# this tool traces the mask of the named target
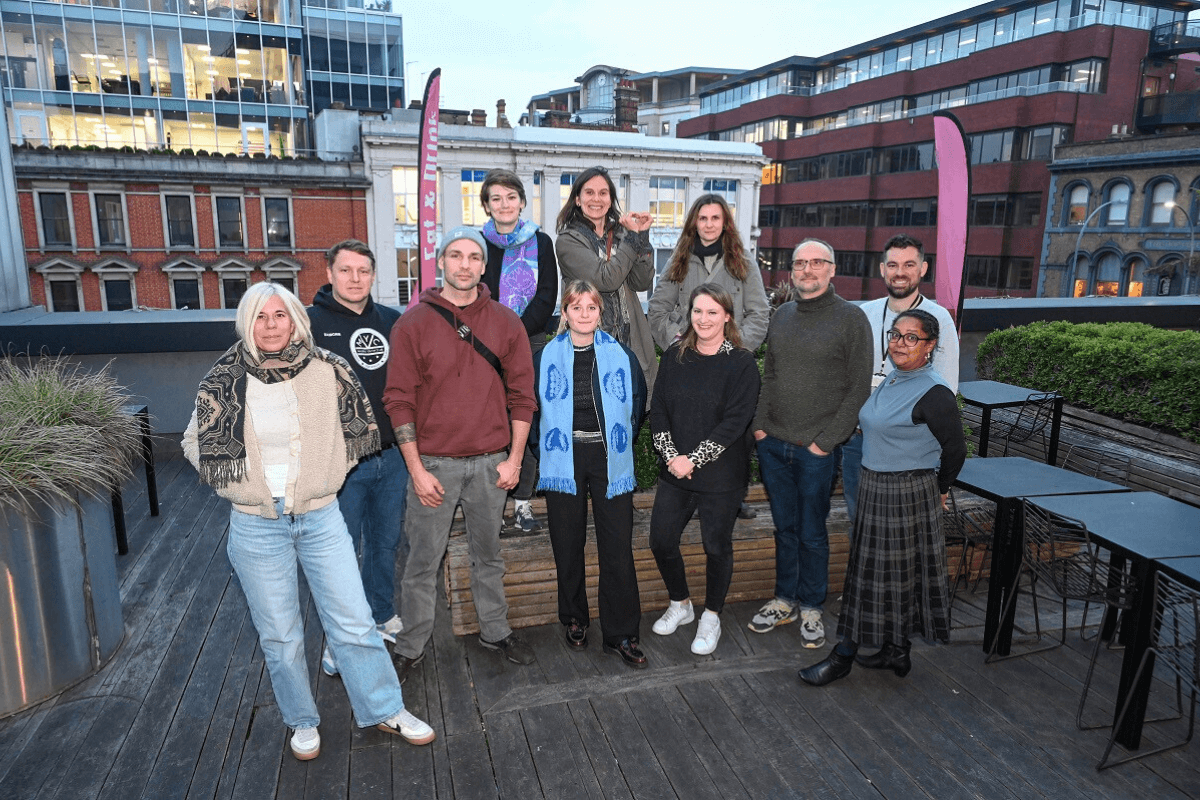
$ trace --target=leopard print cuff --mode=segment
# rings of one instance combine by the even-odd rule
[[[703,440],[688,457],[697,469],[708,463],[715,461],[726,448],[710,440]]]
[[[653,447],[657,450],[664,461],[668,462],[679,454],[674,444],[670,432],[653,433],[652,438]]]

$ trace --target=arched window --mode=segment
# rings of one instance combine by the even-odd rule
[[[1153,185],[1149,191],[1149,215],[1148,224],[1155,226],[1172,226],[1173,222],[1176,190],[1174,183],[1168,180],[1161,180]]]
[[[1131,191],[1129,184],[1123,183],[1116,183],[1109,186],[1107,202],[1111,204],[1107,206],[1107,226],[1125,226],[1128,222]]]
[[[1082,297],[1088,295],[1090,264],[1090,260],[1087,255],[1080,253],[1074,261],[1072,272],[1073,277],[1071,289],[1071,297]]]
[[[1143,258],[1136,256],[1130,258],[1127,263],[1127,272],[1128,276],[1125,295],[1132,297],[1139,297],[1149,293],[1150,288],[1154,288],[1154,275],[1146,275],[1147,261]]]
[[[1088,216],[1089,198],[1089,188],[1085,185],[1079,184],[1071,188],[1067,197],[1065,225],[1083,225]]]
[[[1102,255],[1096,265],[1093,294],[1100,296],[1119,296],[1121,283],[1121,258],[1115,253],[1109,252]]]

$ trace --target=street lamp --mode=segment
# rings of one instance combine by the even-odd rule
[[[1190,235],[1190,243],[1188,259],[1185,266],[1185,283],[1183,289],[1183,293],[1187,293],[1189,288],[1190,276],[1195,249],[1195,225],[1188,211],[1173,200],[1163,204],[1168,208],[1181,211],[1188,223]]]
[[[413,64],[420,63],[419,60],[413,60],[404,62],[404,67],[403,76],[405,97],[408,103],[411,104],[412,96],[411,88],[408,79],[408,67]]]
[[[1071,264],[1072,270],[1072,283],[1074,282],[1078,263],[1078,258],[1082,237],[1086,231],[1089,222],[1103,209],[1109,206],[1116,205],[1128,206],[1128,200],[1119,200],[1111,200],[1099,205],[1087,216],[1082,224],[1077,240]]]

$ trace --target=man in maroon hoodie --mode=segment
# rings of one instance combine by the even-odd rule
[[[433,629],[438,568],[444,555],[456,506],[462,504],[472,560],[471,589],[479,620],[481,644],[520,665],[534,662],[534,653],[509,628],[503,581],[505,570],[498,540],[507,492],[517,484],[530,425],[536,406],[530,341],[517,314],[493,299],[481,280],[486,264],[486,242],[476,229],[463,226],[449,231],[438,246],[438,265],[443,275],[443,287],[426,289],[392,328],[384,403],[409,472],[405,529],[411,547],[401,587],[403,627],[393,648],[401,682],[422,659]]]

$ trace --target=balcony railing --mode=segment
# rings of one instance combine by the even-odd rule
[[[1161,58],[1177,54],[1200,51],[1200,23],[1191,23],[1183,21],[1156,26],[1152,29],[1148,49],[1148,56],[1152,58]]]
[[[1144,97],[1140,100],[1136,125],[1144,131],[1161,127],[1178,125],[1189,126],[1200,126],[1200,92],[1186,92],[1155,95]]]

